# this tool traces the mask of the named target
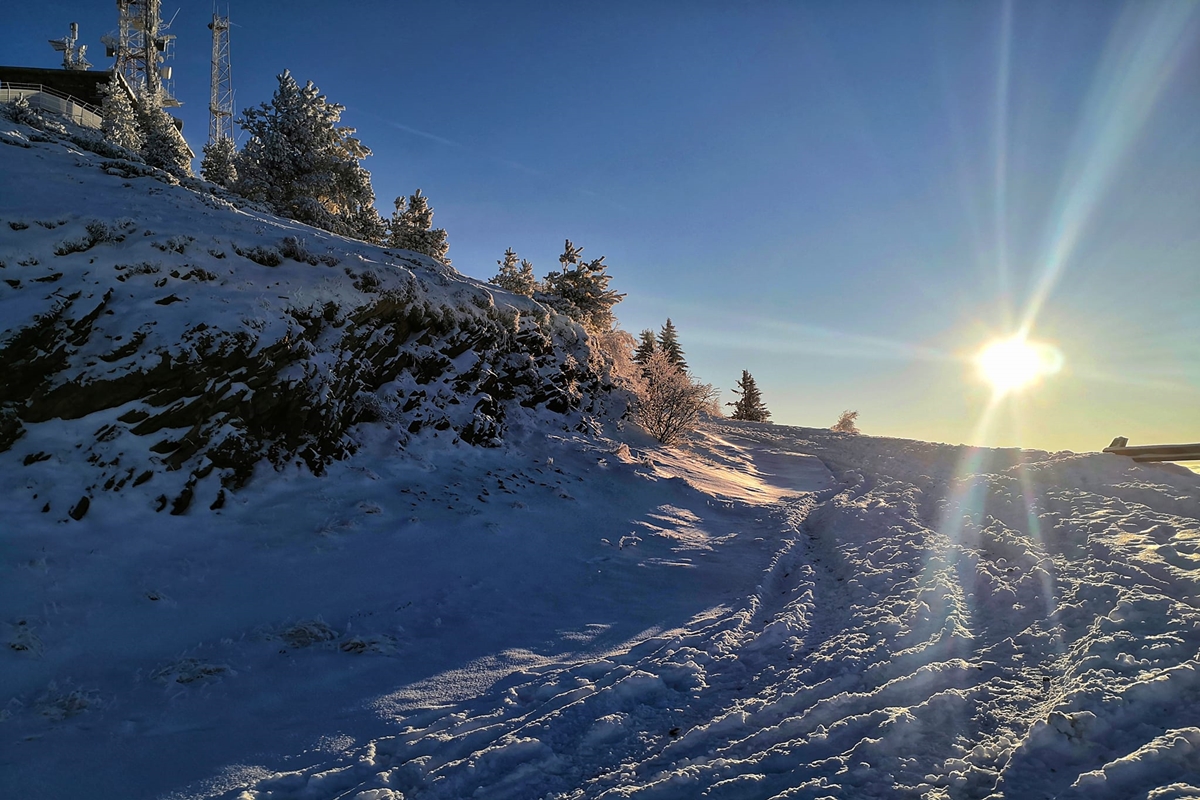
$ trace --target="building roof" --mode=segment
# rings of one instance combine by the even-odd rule
[[[107,70],[86,71],[57,69],[0,66],[0,83],[27,84],[42,85],[89,105],[99,107],[103,99],[101,88],[111,79],[111,72]]]

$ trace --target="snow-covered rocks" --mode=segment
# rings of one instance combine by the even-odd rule
[[[606,400],[604,381],[591,365],[583,330],[532,300],[481,285],[426,257],[374,247],[246,209],[139,164],[140,172],[114,175],[111,161],[78,149],[68,140],[3,123],[31,147],[0,150],[4,186],[0,204],[0,351],[0,453],[29,463],[21,491],[55,519],[80,519],[99,493],[123,493],[152,480],[150,502],[172,515],[222,505],[263,463],[279,468],[298,461],[318,473],[356,448],[356,425],[381,422],[394,429],[399,446],[415,435],[438,435],[485,447],[500,443],[511,421],[549,410],[562,430],[580,424],[579,411],[599,412]]]

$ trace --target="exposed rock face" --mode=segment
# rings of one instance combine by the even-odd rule
[[[279,467],[297,461],[319,475],[331,461],[355,451],[357,426],[374,423],[389,425],[401,446],[412,436],[435,434],[482,446],[499,444],[513,415],[548,410],[567,428],[583,425],[587,414],[602,413],[611,388],[594,367],[583,329],[532,300],[480,284],[433,260],[402,251],[393,253],[264,215],[239,212],[212,196],[143,176],[128,182],[54,141],[32,141],[29,149],[2,148],[0,168],[20,189],[0,202],[0,457],[24,459],[30,469],[48,469],[82,460],[88,468],[68,472],[85,484],[71,487],[70,517],[87,513],[86,495],[155,479],[165,484],[159,507],[180,514],[193,507],[198,483],[214,474],[219,480],[202,503],[217,506],[264,462]],[[85,186],[76,198],[42,187],[54,170],[63,169]],[[51,431],[76,420],[77,446],[67,447]],[[97,207],[124,209],[121,219],[93,214]]]

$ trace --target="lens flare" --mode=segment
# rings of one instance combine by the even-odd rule
[[[1057,373],[1062,368],[1063,358],[1061,352],[1052,345],[1030,341],[1021,335],[1008,338],[996,340],[985,346],[975,360],[979,373],[986,382],[990,384],[997,395],[1004,395],[1019,391],[1034,384],[1044,377]]]

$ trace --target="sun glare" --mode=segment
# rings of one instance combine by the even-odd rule
[[[997,395],[1005,395],[1025,389],[1044,377],[1058,372],[1062,365],[1062,355],[1058,349],[1048,344],[1029,341],[1020,335],[1009,338],[995,340],[985,346],[976,358],[976,364],[982,377],[990,384]]]

